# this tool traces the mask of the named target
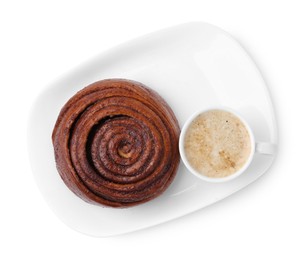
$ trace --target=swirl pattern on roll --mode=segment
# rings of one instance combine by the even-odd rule
[[[174,178],[179,164],[178,140],[180,130],[175,116],[168,104],[154,91],[138,82],[121,79],[111,79],[96,82],[81,90],[70,99],[61,110],[54,128],[52,136],[56,163],[59,174],[67,186],[77,195],[84,200],[91,203],[113,207],[127,207],[146,202],[156,197],[166,190]]]

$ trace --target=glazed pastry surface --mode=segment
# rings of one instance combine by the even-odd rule
[[[87,202],[104,206],[117,207],[127,207],[137,205],[153,199],[165,191],[171,183],[176,174],[179,162],[178,141],[180,129],[176,117],[166,102],[154,91],[139,82],[122,79],[111,79],[96,82],[86,87],[73,96],[64,106],[59,115],[53,131],[52,137],[57,168],[62,179],[70,190]]]

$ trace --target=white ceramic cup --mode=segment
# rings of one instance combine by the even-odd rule
[[[193,114],[185,123],[181,131],[179,142],[179,150],[182,161],[190,172],[199,178],[206,181],[211,182],[217,183],[229,181],[234,179],[244,173],[251,163],[253,159],[255,153],[258,153],[266,155],[273,155],[276,149],[276,145],[271,143],[261,142],[256,142],[253,132],[251,128],[245,119],[237,112],[232,109],[224,107],[212,107],[207,109],[204,109]],[[193,168],[190,164],[185,154],[184,143],[187,130],[195,118],[204,113],[213,110],[220,110],[225,111],[231,113],[241,120],[241,121],[245,126],[248,132],[250,137],[251,147],[251,151],[249,156],[245,164],[237,171],[229,176],[217,178],[210,177],[203,175]]]

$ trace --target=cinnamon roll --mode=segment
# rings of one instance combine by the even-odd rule
[[[153,199],[164,192],[175,177],[179,162],[178,141],[180,129],[177,120],[173,112],[166,102],[155,92],[141,83],[122,79],[109,79],[96,82],[86,87],[73,96],[63,107],[56,122],[52,135],[56,163],[58,172],[68,188],[81,198],[87,202],[104,206],[117,207],[127,207],[143,203]]]

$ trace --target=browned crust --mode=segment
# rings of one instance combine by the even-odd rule
[[[157,93],[138,82],[122,79],[109,79],[96,82],[86,87],[73,96],[62,109],[56,122],[52,135],[56,163],[59,174],[67,186],[77,195],[84,200],[90,203],[114,207],[127,207],[143,203],[156,197],[165,191],[175,177],[179,162],[178,141],[180,129],[174,113],[168,105]]]

